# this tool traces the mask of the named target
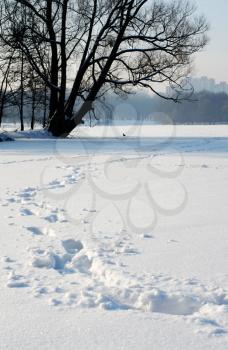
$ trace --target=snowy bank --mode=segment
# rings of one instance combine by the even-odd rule
[[[10,141],[14,141],[14,139],[6,133],[4,133],[0,132],[0,142]]]

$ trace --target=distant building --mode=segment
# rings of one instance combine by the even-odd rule
[[[192,85],[195,91],[195,92],[206,91],[216,93],[227,93],[228,95],[228,84],[225,82],[216,83],[216,81],[205,76],[199,78],[193,77],[195,78],[190,78],[190,82]]]
[[[225,81],[217,83],[216,82],[214,79],[209,78],[205,76],[201,76],[203,77],[193,77],[189,78],[189,82],[193,87],[195,92],[197,93],[202,91],[206,91],[214,93],[224,93],[228,94],[228,83],[224,82]],[[167,87],[166,92],[167,96],[171,95],[173,90],[169,87]]]

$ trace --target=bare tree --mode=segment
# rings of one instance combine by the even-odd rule
[[[189,2],[181,1],[166,2],[162,1],[156,1],[150,6],[148,1],[144,0],[96,1],[85,1],[78,9],[82,15],[89,19],[90,26],[85,36],[81,59],[72,90],[65,107],[64,115],[59,116],[57,110],[50,123],[49,129],[55,136],[67,135],[81,122],[84,117],[94,106],[94,101],[111,88],[115,91],[127,92],[136,86],[149,89],[154,93],[159,94],[155,87],[157,83],[169,82],[176,89],[177,93],[169,99],[176,101],[181,98],[183,89],[182,80],[188,72],[193,54],[201,49],[206,43],[205,33],[208,29],[204,17],[194,17],[195,9]],[[83,102],[74,115],[73,108],[79,96],[83,96]],[[58,125],[57,120],[63,121]]]
[[[1,57],[0,68],[0,75],[1,79],[0,88],[0,128],[1,126],[4,112],[4,108],[7,101],[7,92],[9,83],[10,71],[13,59],[13,54],[9,53],[2,58]]]
[[[25,85],[28,104],[32,107],[30,108],[31,112],[31,116],[30,123],[31,130],[33,130],[37,121],[41,122],[44,127],[45,127],[46,120],[47,104],[48,99],[46,86],[44,84],[41,78],[36,74],[32,68],[33,67],[29,67],[28,70],[28,77],[26,87]],[[43,110],[43,115],[42,122],[40,119],[36,118],[36,112],[41,109]]]
[[[187,0],[89,0],[4,0],[7,17],[1,35],[8,45],[14,45],[21,49],[35,71],[43,80],[51,92],[49,121],[48,130],[55,136],[67,136],[83,119],[89,112],[95,113],[95,102],[105,95],[107,91],[112,90],[116,93],[121,94],[132,93],[140,88],[149,89],[157,95],[177,101],[183,98],[184,85],[183,80],[188,74],[191,67],[192,56],[206,45],[207,40],[206,33],[208,28],[204,17],[196,15],[196,8]],[[17,25],[17,12],[22,4],[26,8],[28,21],[23,26],[23,35],[18,35]],[[160,83],[169,83],[176,93],[169,97],[161,95],[157,89]],[[76,72],[69,96],[65,97],[67,82],[74,72]],[[48,53],[48,69],[44,62]],[[16,33],[17,40],[12,40]]]

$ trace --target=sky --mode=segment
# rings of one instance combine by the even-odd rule
[[[194,72],[196,76],[200,76],[205,75],[218,81],[224,81],[228,82],[228,0],[194,0],[194,1],[198,8],[198,13],[203,13],[206,17],[210,25],[210,29],[209,34],[210,41],[206,48],[200,53],[196,55],[195,62]]]

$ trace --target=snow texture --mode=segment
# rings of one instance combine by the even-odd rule
[[[129,136],[131,127],[124,126],[116,128],[109,136],[101,139],[97,130],[80,129],[80,137],[67,140],[17,138],[13,144],[0,144],[1,183],[0,212],[1,216],[0,249],[0,282],[1,286],[0,335],[0,349],[29,349],[33,348],[52,349],[119,349],[188,349],[226,349],[228,341],[227,206],[228,202],[228,159],[228,128],[222,126],[214,131],[213,126],[201,128],[191,126],[177,128],[177,136],[169,139],[169,133],[160,137],[148,137],[149,129],[154,132],[153,126],[140,129],[141,137]],[[198,130],[203,131],[203,137],[195,136]],[[119,135],[125,133],[127,137],[115,136],[116,129]],[[166,133],[160,126],[160,134]]]

